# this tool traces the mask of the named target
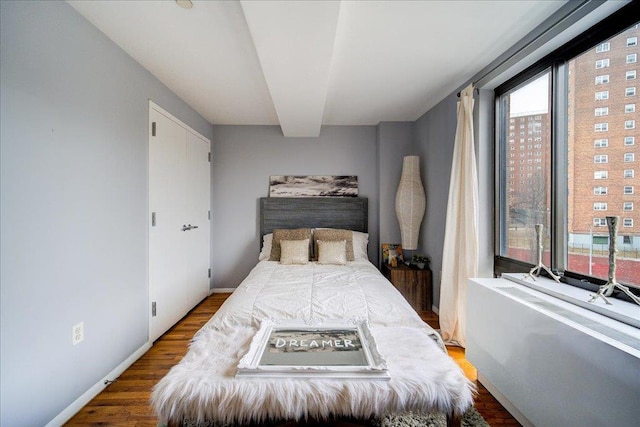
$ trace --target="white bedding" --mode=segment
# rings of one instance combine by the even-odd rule
[[[301,419],[309,417],[348,416],[367,419],[373,416],[408,411],[427,412],[436,410],[461,414],[472,404],[474,387],[455,363],[432,337],[434,331],[424,323],[397,290],[367,260],[348,262],[346,266],[321,265],[316,263],[284,266],[272,261],[261,261],[218,311],[196,335],[186,356],[154,388],[152,401],[161,422],[187,420],[237,424],[275,419]],[[256,378],[235,378],[237,364],[247,351],[262,319],[331,319],[362,318],[367,319],[379,351],[386,360],[391,379],[387,381],[362,379]]]

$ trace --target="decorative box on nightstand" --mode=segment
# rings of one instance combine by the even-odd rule
[[[432,307],[432,273],[430,269],[426,268],[422,270],[412,268],[403,264],[395,267],[382,263],[382,273],[401,293],[414,309],[418,311],[431,311]]]

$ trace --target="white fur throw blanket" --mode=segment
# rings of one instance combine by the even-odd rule
[[[472,404],[474,387],[454,361],[447,355],[432,337],[433,329],[425,325],[395,288],[367,261],[349,262],[346,267],[312,264],[296,266],[281,266],[277,262],[261,261],[218,312],[196,335],[187,354],[154,388],[152,402],[161,423],[185,421],[237,424],[275,420],[293,420],[339,416],[363,418],[407,411],[422,412],[441,411],[461,415]],[[387,363],[391,380],[304,378],[235,378],[237,364],[247,351],[262,319],[269,318],[307,319],[342,319],[355,317],[367,319],[379,350]]]

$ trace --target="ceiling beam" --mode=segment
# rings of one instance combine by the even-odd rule
[[[330,72],[340,8],[340,1],[311,1],[298,2],[282,1],[241,1],[242,6],[261,66],[284,136],[291,137],[319,137],[327,95]]]

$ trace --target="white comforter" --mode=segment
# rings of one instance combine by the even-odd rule
[[[276,262],[262,261],[252,271],[216,314],[196,335],[187,354],[154,388],[152,401],[161,422],[188,420],[237,424],[275,419],[300,419],[308,417],[349,416],[362,418],[406,411],[426,412],[436,410],[461,414],[472,404],[473,385],[467,380],[462,371],[433,338],[434,331],[424,323],[396,289],[367,261],[352,261],[345,266],[332,266],[313,263],[297,266],[283,266]],[[365,379],[235,378],[238,363],[247,351],[262,319],[331,319],[362,318],[367,319],[379,351],[386,360],[391,379],[387,381]]]

